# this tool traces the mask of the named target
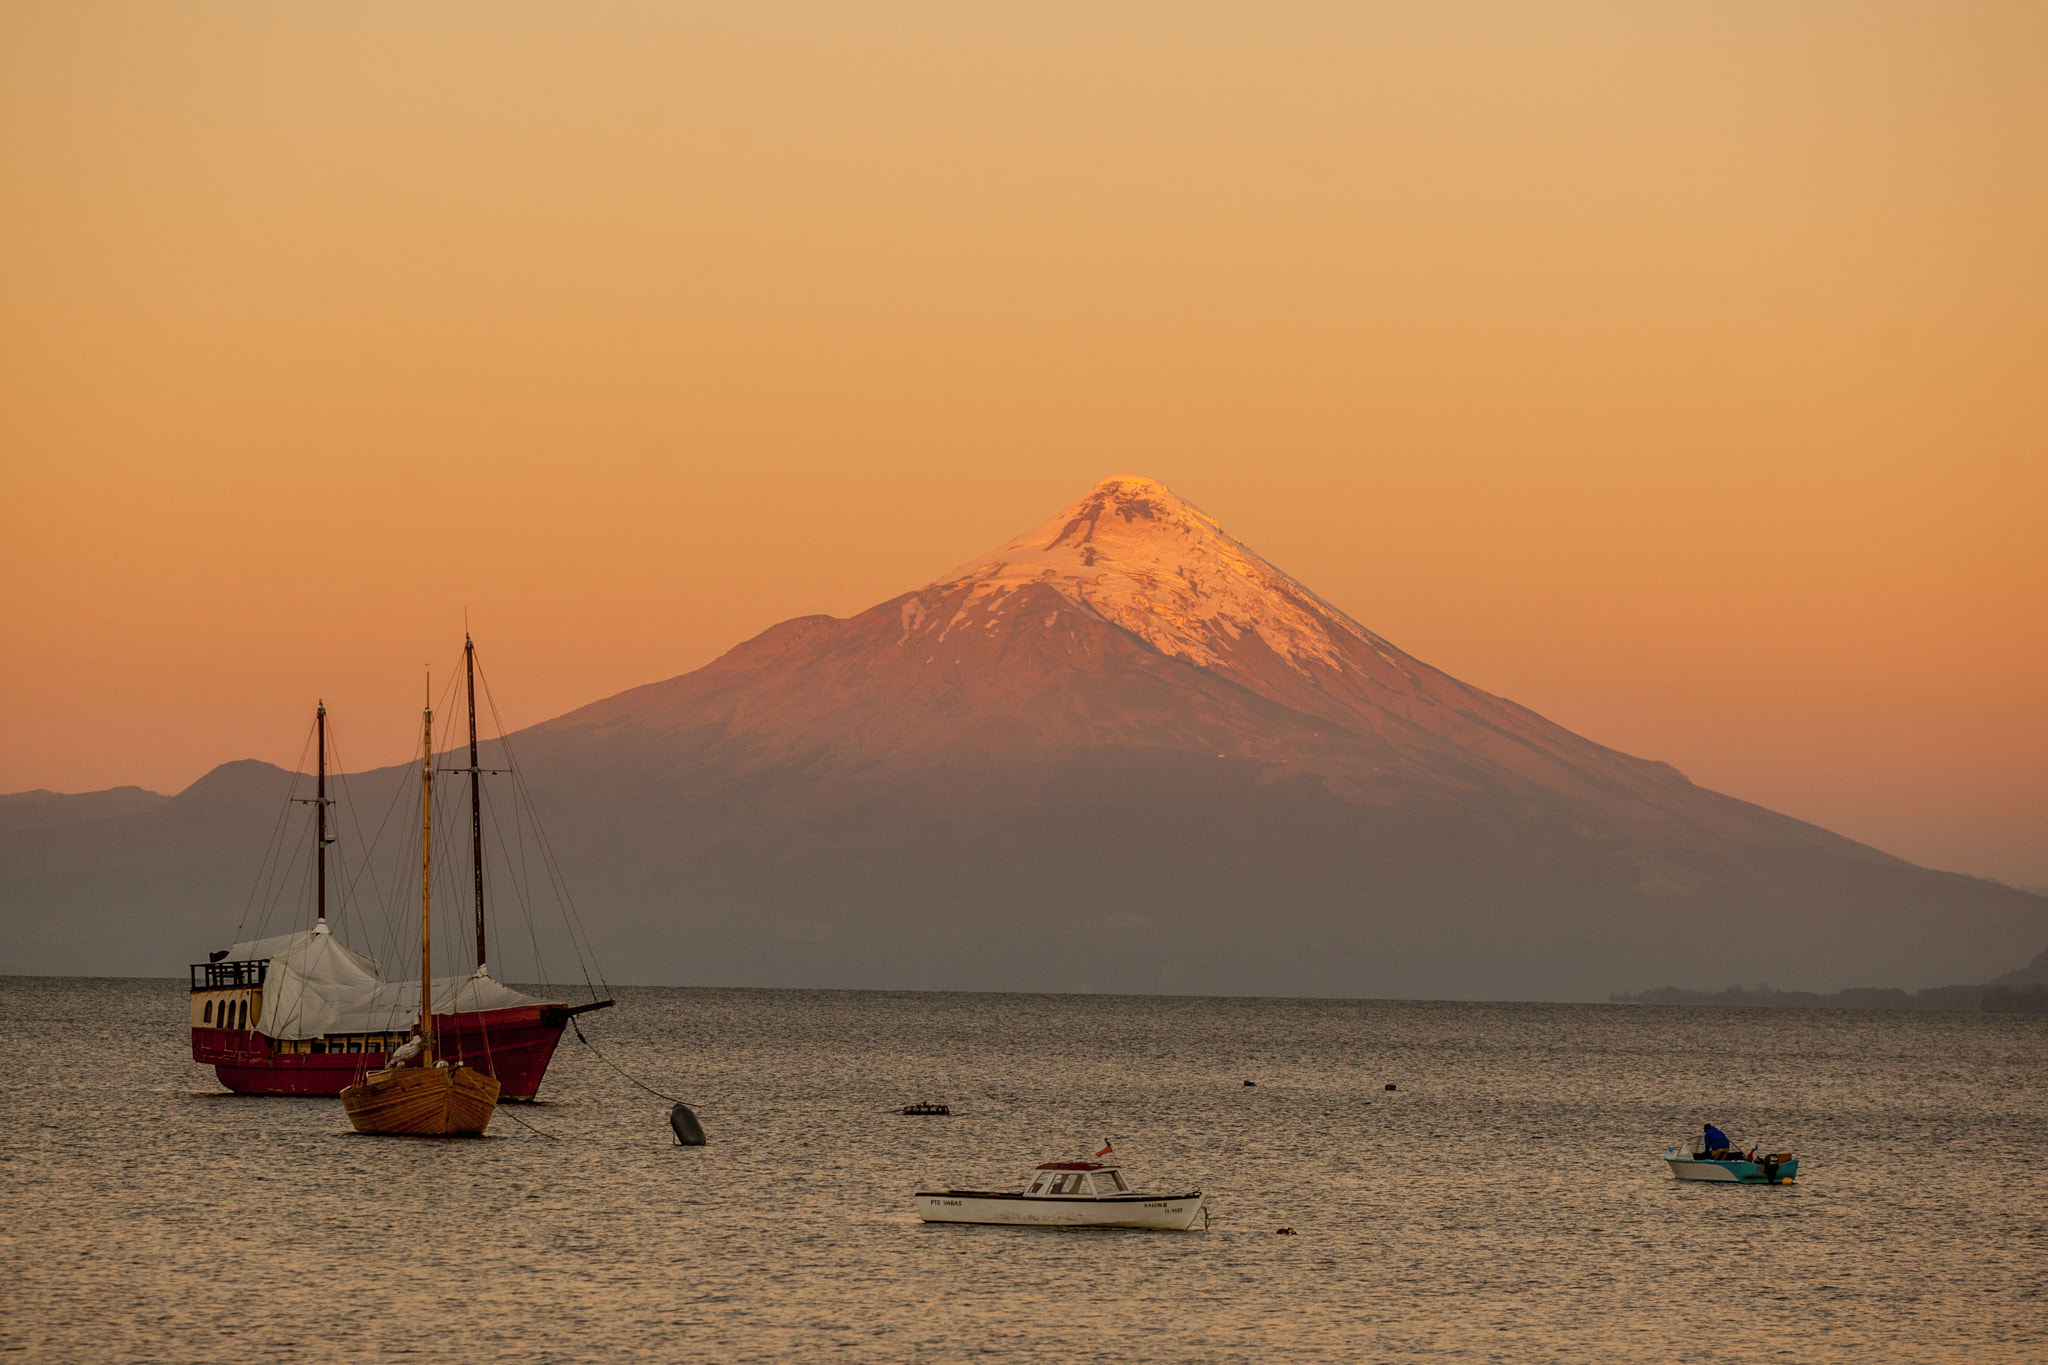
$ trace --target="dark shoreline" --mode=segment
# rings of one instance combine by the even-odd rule
[[[2048,1013],[2048,987],[2038,983],[2022,985],[1963,985],[1928,988],[1915,993],[1893,988],[1852,988],[1828,994],[1774,990],[1765,985],[1750,989],[1731,986],[1720,992],[1685,990],[1673,987],[1610,995],[1609,1003],[1657,1006],[1939,1011],[2003,1013]]]

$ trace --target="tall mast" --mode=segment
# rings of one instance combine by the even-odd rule
[[[318,758],[316,796],[316,875],[318,923],[324,927],[326,919],[326,856],[328,841],[326,830],[326,785],[325,706],[321,699],[316,713]]]
[[[434,1061],[433,1026],[431,1011],[431,887],[432,797],[434,758],[432,733],[431,685],[429,679],[423,726],[422,868],[421,960],[422,982],[421,1034],[424,1045],[422,1064],[431,1067]]]
[[[483,870],[480,815],[480,775],[476,719],[473,639],[465,632],[465,666],[467,681],[470,796],[472,835],[472,853],[477,971],[483,975],[487,965],[485,927]]]

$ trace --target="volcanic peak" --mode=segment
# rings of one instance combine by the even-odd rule
[[[1392,665],[1399,652],[1227,533],[1218,522],[1149,477],[1119,476],[1105,480],[1059,515],[929,586],[921,596],[963,587],[969,590],[946,628],[950,629],[1028,585],[1045,585],[1080,607],[1143,640],[1161,653],[1207,668],[1223,666],[1233,643],[1253,635],[1297,671],[1312,662],[1342,671],[1348,647],[1363,643]]]

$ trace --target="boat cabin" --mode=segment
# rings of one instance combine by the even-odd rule
[[[1026,1198],[1110,1198],[1134,1193],[1118,1167],[1091,1162],[1052,1162],[1038,1166],[1024,1193]]]
[[[252,991],[195,993],[191,1000],[192,1028],[247,1030],[255,1026],[261,1019],[262,995],[260,990]]]
[[[213,1028],[247,1031],[260,1020],[266,961],[210,962],[191,966],[191,1024],[193,1028]]]

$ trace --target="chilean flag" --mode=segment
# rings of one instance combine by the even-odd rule
[[[1104,1143],[1100,1150],[1096,1151],[1094,1154],[1097,1158],[1112,1155],[1114,1151],[1113,1144],[1109,1139],[1105,1138]]]

